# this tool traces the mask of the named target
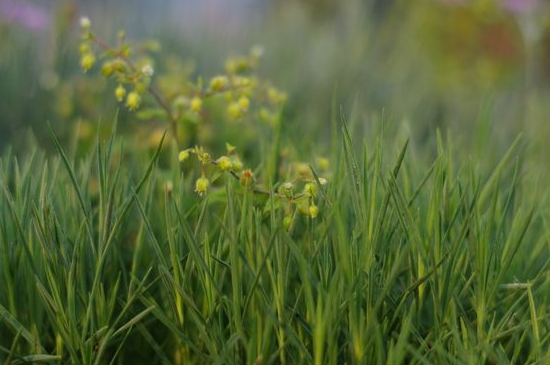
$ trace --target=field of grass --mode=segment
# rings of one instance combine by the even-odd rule
[[[229,59],[223,68],[195,67],[148,42],[138,45],[123,38],[96,33],[95,19],[83,19],[71,54],[53,62],[64,70],[51,90],[36,91],[36,111],[22,104],[2,116],[4,126],[28,115],[33,137],[5,140],[0,161],[0,364],[96,364],[543,364],[550,361],[550,176],[547,163],[549,128],[543,71],[536,80],[523,73],[526,60],[516,67],[487,57],[472,71],[463,59],[463,68],[449,68],[448,60],[432,60],[444,70],[417,67],[419,81],[406,64],[420,65],[426,59],[416,53],[404,62],[398,54],[402,48],[382,40],[386,37],[402,45],[430,27],[438,29],[434,7],[472,38],[467,8],[433,4],[414,7],[398,5],[371,25],[341,25],[338,19],[351,19],[355,6],[344,7],[335,23],[323,23],[322,16],[304,26],[305,7],[278,15],[277,22],[319,43],[303,47],[304,58],[327,47],[327,56],[340,42],[331,36],[330,25],[341,26],[346,45],[355,52],[346,60],[330,58],[308,69],[273,59],[269,46],[282,58],[285,52],[298,52],[299,45],[282,46],[267,37],[262,61],[259,47]],[[0,89],[3,95],[24,90],[24,63]],[[28,48],[0,61],[0,74],[9,75],[17,55],[33,51]],[[400,36],[389,31],[406,9],[415,11],[403,22]],[[26,36],[6,24],[1,37],[14,41]],[[466,86],[459,83],[471,71],[479,84]],[[69,72],[79,64],[88,71],[85,76]],[[316,77],[318,69],[339,79]],[[361,39],[349,36],[361,30]],[[440,43],[434,35],[430,47]]]

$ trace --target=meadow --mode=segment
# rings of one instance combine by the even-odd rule
[[[550,27],[538,15],[550,10],[543,2],[531,9],[505,8],[490,0],[468,5],[424,0],[415,5],[398,1],[385,8],[378,2],[323,2],[323,7],[287,1],[270,9],[271,15],[221,35],[208,28],[200,38],[180,37],[174,29],[160,29],[151,41],[147,29],[118,31],[117,19],[88,17],[66,3],[57,10],[55,31],[46,45],[53,51],[42,59],[44,43],[21,24],[0,21],[0,56],[2,148],[0,163],[0,364],[77,364],[542,364],[550,361],[550,216],[548,156],[548,108],[547,37]],[[538,38],[524,32],[527,20],[539,30]]]

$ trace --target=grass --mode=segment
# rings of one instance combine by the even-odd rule
[[[75,75],[77,49],[55,48],[73,36],[74,28],[60,29],[47,61],[32,56],[35,46],[16,47],[27,35],[18,31],[6,32],[5,50],[13,51],[0,67],[9,77],[2,87],[4,95],[26,95],[27,103],[6,103],[5,124],[11,132],[0,158],[0,364],[132,364],[137,363],[192,364],[471,364],[546,363],[550,360],[549,281],[550,233],[546,135],[547,89],[523,78],[530,67],[519,47],[509,63],[497,55],[468,58],[471,47],[461,47],[463,35],[484,40],[485,31],[513,29],[513,14],[439,4],[397,4],[386,12],[353,2],[341,7],[339,17],[313,18],[303,5],[285,4],[260,30],[252,26],[235,41],[228,35],[191,41],[190,34],[169,33],[169,49],[144,59],[140,48],[128,54],[155,64],[154,79],[143,80],[130,73],[108,81],[93,77],[107,62],[127,56],[124,43],[97,53],[98,64],[87,76]],[[268,43],[267,72],[290,93],[288,100],[268,105],[268,124],[259,123],[264,91],[228,89],[216,96],[198,74],[210,75],[221,48],[241,48],[259,39]],[[116,109],[113,93],[118,82],[129,88],[157,87],[186,111],[193,97],[204,101],[204,109],[176,117],[176,111],[159,96],[161,110],[150,108],[151,96],[136,113]],[[256,177],[258,185],[247,188],[239,180],[240,169],[221,170],[221,157],[242,158],[248,177]],[[227,119],[227,107],[242,96],[250,97],[251,110],[240,120]],[[50,70],[60,78],[47,89],[27,77]],[[41,148],[20,135],[22,122],[32,124]],[[172,56],[199,53],[197,70],[189,63],[178,64]],[[452,42],[439,36],[457,15]],[[199,175],[208,181],[201,197],[194,190]],[[403,121],[396,123],[384,113],[370,114],[384,107]],[[111,19],[98,17],[99,30],[107,33]],[[326,170],[313,161],[323,153],[330,165]],[[51,119],[55,131],[44,137],[45,119]],[[114,114],[117,126],[110,136],[105,133]],[[518,41],[519,34],[505,32],[505,41]],[[190,161],[178,161],[179,152],[191,154]],[[487,22],[484,11],[497,14]],[[156,132],[172,127],[162,138]],[[233,154],[226,141],[238,147]]]
[[[160,147],[151,156],[135,156],[133,165],[117,137],[97,142],[94,151],[77,161],[57,143],[58,156],[46,158],[38,150],[22,160],[6,152],[0,164],[0,358],[3,363],[104,364],[145,362],[171,364],[194,363],[306,364],[429,363],[546,363],[549,359],[548,217],[545,197],[534,201],[535,191],[525,169],[526,144],[520,137],[498,163],[484,161],[482,153],[467,160],[454,150],[453,142],[438,135],[435,157],[430,161],[416,146],[387,144],[383,130],[374,138],[358,142],[350,137],[357,123],[346,123],[344,116],[336,118],[331,152],[332,170],[328,185],[318,185],[320,215],[313,219],[297,212],[288,230],[275,194],[264,196],[243,188],[230,176],[220,177],[210,193],[200,198],[193,191],[193,177],[181,173],[176,160],[171,171],[158,167],[159,156],[168,153]],[[266,153],[264,162],[274,158]]]

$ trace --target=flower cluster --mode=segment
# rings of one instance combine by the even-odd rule
[[[114,91],[114,95],[117,101],[123,102],[128,109],[133,111],[139,108],[142,102],[143,95],[149,90],[151,79],[154,73],[154,69],[149,60],[145,59],[140,59],[137,63],[129,59],[131,49],[125,41],[125,36],[123,32],[119,32],[118,37],[118,47],[114,48],[110,46],[95,36],[91,29],[91,23],[89,19],[84,17],[80,21],[81,28],[83,32],[80,48],[81,58],[80,63],[85,72],[91,69],[96,62],[96,56],[94,51],[94,47],[99,47],[107,52],[102,57],[101,73],[104,77],[116,79],[117,86]]]
[[[221,131],[227,131],[226,139],[233,139],[230,133],[236,129],[230,125],[236,122],[242,123],[242,136],[251,136],[257,127],[253,126],[257,122],[263,122],[269,127],[278,126],[281,109],[286,99],[286,94],[278,90],[269,83],[259,79],[255,74],[263,53],[262,47],[252,47],[248,54],[229,57],[225,63],[224,72],[205,80],[199,76],[195,82],[191,81],[193,70],[171,59],[165,59],[167,72],[156,75],[153,64],[146,51],[155,51],[159,46],[146,43],[137,50],[127,42],[123,32],[119,32],[116,45],[112,46],[95,35],[92,31],[92,26],[89,18],[81,18],[82,35],[80,65],[87,72],[97,63],[101,62],[101,75],[115,81],[114,98],[131,111],[140,111],[134,115],[140,119],[164,119],[168,124],[171,136],[179,146],[198,143],[209,144],[207,131],[215,129],[219,135]],[[145,93],[149,95],[153,105],[146,103]],[[102,50],[101,54],[94,49]]]
[[[243,170],[243,164],[238,156],[237,156],[235,147],[229,144],[226,144],[227,154],[215,159],[207,152],[206,153],[202,146],[197,146],[180,151],[178,155],[178,159],[182,163],[189,159],[191,156],[195,156],[200,165],[200,176],[195,183],[195,192],[201,196],[206,194],[210,186],[210,180],[207,176],[206,169],[207,166],[215,166],[219,173],[227,173],[240,180],[241,185],[251,189],[254,185],[254,175],[250,169]]]
[[[290,229],[297,211],[313,220],[320,214],[319,201],[320,192],[327,180],[314,175],[307,164],[296,163],[285,172],[279,173],[288,181],[276,185],[278,189],[274,192],[261,186],[252,170],[243,166],[234,146],[226,143],[226,153],[215,158],[202,146],[209,146],[208,135],[233,141],[232,132],[240,143],[257,144],[257,133],[264,131],[270,133],[281,128],[281,111],[287,98],[286,94],[267,82],[261,80],[254,74],[263,55],[263,49],[254,46],[248,54],[231,57],[225,61],[224,72],[205,80],[199,77],[195,82],[190,81],[194,72],[182,63],[166,61],[167,72],[156,75],[153,63],[143,52],[137,52],[127,43],[123,31],[118,34],[116,46],[112,46],[95,35],[91,29],[91,21],[83,17],[80,24],[83,33],[80,48],[80,65],[86,72],[100,62],[100,75],[115,81],[114,97],[130,111],[140,111],[135,114],[139,119],[157,119],[166,121],[173,141],[177,146],[196,145],[178,152],[178,158],[182,169],[186,169],[190,158],[198,162],[199,169],[191,169],[197,175],[193,190],[200,196],[204,196],[217,187],[217,179],[223,177],[237,181],[243,189],[254,194],[271,195],[278,201],[276,209],[284,207],[284,226]],[[317,162],[318,171],[325,172],[328,161]],[[286,168],[282,165],[272,167],[281,172]],[[149,46],[144,49],[153,50],[157,47]],[[151,132],[151,136],[159,135]]]
[[[233,146],[226,143],[227,154],[214,158],[201,146],[197,146],[180,151],[178,155],[179,162],[184,163],[193,155],[200,164],[200,175],[195,182],[195,191],[198,195],[202,196],[207,194],[212,185],[212,181],[222,174],[230,178],[236,179],[242,187],[258,194],[270,195],[272,193],[258,185],[256,178],[251,169],[245,169]],[[285,215],[284,224],[287,229],[291,227],[296,211],[313,219],[319,215],[320,209],[318,204],[319,192],[328,182],[327,178],[314,176],[308,164],[298,163],[296,170],[298,176],[291,181],[287,181],[279,185],[273,197],[284,204]],[[318,158],[317,165],[322,172],[328,168],[328,160]],[[214,172],[207,173],[207,166],[215,166]]]

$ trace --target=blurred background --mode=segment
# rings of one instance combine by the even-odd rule
[[[329,139],[331,115],[341,107],[357,121],[358,133],[369,133],[371,124],[383,118],[396,135],[411,135],[416,146],[428,143],[437,127],[459,140],[481,144],[488,141],[504,148],[520,131],[542,146],[550,135],[550,2],[544,0],[239,0],[93,0],[0,0],[0,149],[12,145],[16,151],[24,151],[31,138],[47,149],[52,147],[46,123],[50,123],[65,143],[84,138],[100,124],[109,126],[117,113],[123,127],[136,126],[129,112],[120,109],[112,96],[112,86],[100,78],[86,74],[79,68],[78,47],[80,32],[77,19],[85,15],[91,19],[94,32],[110,41],[123,28],[131,40],[156,39],[162,48],[155,57],[169,60],[175,57],[183,60],[189,74],[209,77],[219,73],[227,56],[244,52],[254,45],[260,45],[266,50],[259,74],[289,94],[284,113],[286,134],[298,144],[309,144],[314,149]],[[163,63],[158,62],[156,73],[162,74]]]

